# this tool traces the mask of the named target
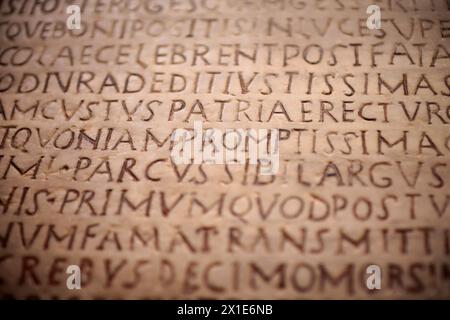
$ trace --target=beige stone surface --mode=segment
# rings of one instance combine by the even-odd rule
[[[272,299],[444,299],[450,297],[450,41],[450,16],[446,1],[317,1],[283,0],[96,1],[75,2],[81,9],[81,30],[68,30],[66,7],[71,1],[47,1],[45,5],[28,1],[0,4],[0,294],[1,298],[161,299],[237,298]],[[170,134],[177,128],[193,129],[194,121],[201,121],[204,128],[231,129],[280,129],[280,168],[275,175],[263,175],[255,164],[174,164],[171,154]],[[381,267],[381,290],[369,290],[366,286],[368,265]],[[381,7],[381,30],[369,30],[366,25],[368,5]],[[81,267],[81,289],[69,290],[66,285],[68,265]]]

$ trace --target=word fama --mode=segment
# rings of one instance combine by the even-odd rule
[[[113,223],[72,224],[63,226],[53,223],[43,223],[35,224],[11,221],[0,225],[0,248],[7,250],[11,248],[20,249],[50,251],[63,248],[66,252],[74,252],[88,250],[99,252],[156,253],[166,254],[185,253],[200,255],[213,253],[242,254],[264,254],[281,255],[293,253],[308,256],[319,256],[327,253],[333,256],[368,256],[372,254],[400,254],[405,256],[418,254],[450,256],[450,229],[429,226],[413,227],[412,222],[396,228],[340,227],[305,227],[300,224],[290,223],[285,226],[252,227],[203,225],[199,226],[193,222],[177,224],[158,224],[132,225],[121,231],[114,230]]]

